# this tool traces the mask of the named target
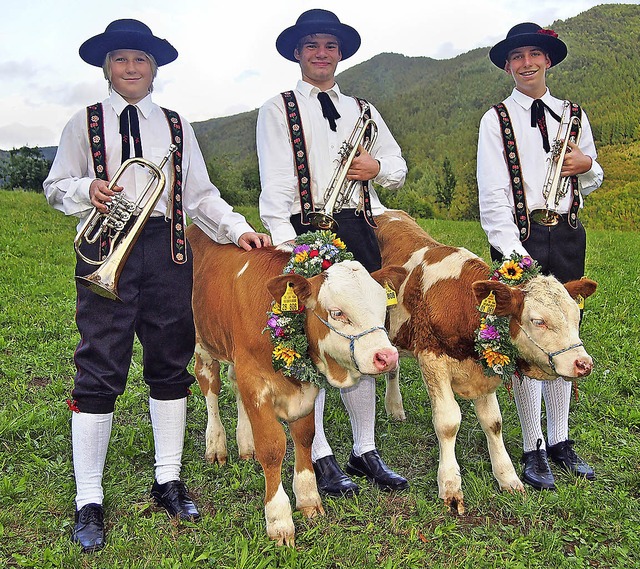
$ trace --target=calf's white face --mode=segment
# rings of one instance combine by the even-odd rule
[[[522,359],[535,367],[525,373],[537,379],[554,379],[559,376],[567,378],[575,378],[589,375],[593,366],[593,361],[582,345],[579,335],[580,309],[565,287],[553,277],[538,276],[523,286],[524,300],[520,324],[522,328],[517,331],[513,339]]]
[[[355,384],[362,375],[376,375],[395,369],[398,363],[398,351],[391,344],[384,328],[387,296],[383,288],[358,261],[344,261],[326,269],[326,277],[319,291],[315,314],[328,322],[333,331],[310,313],[307,317],[307,325],[317,339],[317,353],[316,366],[326,376],[329,383],[337,387],[349,387]]]

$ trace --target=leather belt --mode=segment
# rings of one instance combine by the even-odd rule
[[[543,209],[538,209],[530,212],[530,219],[536,223],[545,226],[553,226],[557,225],[560,221],[567,221],[567,215],[558,213],[554,211]]]

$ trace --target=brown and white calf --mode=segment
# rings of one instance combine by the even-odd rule
[[[501,489],[524,491],[523,486],[504,447],[501,415],[495,391],[501,381],[499,376],[488,377],[484,372],[474,348],[474,332],[479,324],[480,314],[476,307],[493,289],[497,302],[496,315],[510,316],[510,339],[520,353],[519,370],[536,379],[574,378],[589,375],[593,365],[579,338],[579,309],[574,299],[579,295],[586,298],[596,290],[596,283],[587,279],[561,284],[555,277],[537,276],[517,288],[488,279],[491,270],[484,261],[464,248],[446,246],[435,241],[405,212],[391,210],[376,218],[378,228],[376,232],[382,254],[383,266],[400,265],[408,269],[408,275],[398,291],[398,306],[389,312],[389,332],[391,340],[402,352],[417,358],[432,406],[432,418],[440,448],[438,475],[439,496],[453,512],[464,513],[460,471],[455,454],[455,443],[462,416],[455,395],[472,400],[479,421],[486,436],[494,475]],[[387,412],[395,418],[405,419],[397,373],[390,374],[385,401]]]
[[[187,231],[194,259],[193,311],[197,335],[195,370],[198,381],[207,403],[206,459],[224,464],[227,458],[226,435],[220,419],[218,404],[220,388],[220,362],[231,363],[229,377],[236,392],[239,428],[237,433],[240,456],[255,456],[263,468],[265,480],[265,513],[268,536],[282,544],[294,545],[294,531],[289,498],[282,486],[281,471],[286,448],[286,435],[280,420],[288,422],[295,449],[295,465],[293,484],[297,509],[308,517],[324,513],[311,462],[311,446],[314,435],[313,407],[318,388],[315,384],[286,377],[273,369],[271,335],[263,332],[273,300],[280,301],[289,282],[306,312],[305,326],[311,359],[330,384],[337,387],[348,387],[356,384],[362,374],[375,375],[394,369],[398,362],[398,351],[391,345],[384,327],[386,312],[386,292],[374,278],[399,286],[406,274],[403,268],[391,267],[377,272],[373,279],[360,263],[353,261],[337,263],[318,275],[308,279],[296,274],[281,274],[291,254],[270,247],[245,251],[233,245],[218,245],[193,224]],[[331,324],[331,330],[322,320]]]

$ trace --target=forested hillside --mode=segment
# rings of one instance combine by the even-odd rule
[[[403,208],[417,215],[473,220],[477,215],[475,160],[478,122],[485,111],[508,95],[513,86],[513,80],[490,63],[487,48],[473,50],[448,61],[383,53],[338,75],[342,91],[366,97],[379,108],[402,148],[409,165],[409,176],[405,186],[398,194],[383,193],[383,198],[390,206]],[[635,204],[640,185],[640,90],[637,85],[640,74],[640,5],[609,4],[598,6],[567,20],[548,23],[568,45],[569,55],[563,63],[548,72],[548,82],[554,96],[569,97],[583,106],[590,118],[606,178],[603,187],[588,198],[583,218],[593,227],[640,228],[640,214]],[[255,151],[255,121],[258,113],[254,111],[194,124],[213,178],[233,203],[254,203],[259,189]],[[442,188],[447,168],[455,175],[454,201],[449,209],[436,201],[438,187]]]

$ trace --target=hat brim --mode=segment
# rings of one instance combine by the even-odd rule
[[[492,48],[489,53],[489,57],[493,64],[504,70],[509,53],[514,49],[527,46],[533,46],[541,48],[548,53],[552,67],[565,59],[567,55],[567,45],[561,40],[551,35],[540,33],[531,33],[527,34],[521,34],[501,41]]]
[[[137,32],[118,31],[114,32],[104,32],[85,41],[81,46],[79,50],[80,57],[86,62],[94,66],[102,67],[107,54],[112,51],[124,49],[143,51],[153,56],[158,66],[165,65],[175,60],[178,56],[177,50],[166,40],[150,35]]]
[[[278,37],[276,41],[276,46],[277,50],[282,56],[291,61],[296,62],[294,52],[300,39],[308,35],[315,34],[330,34],[336,36],[340,41],[340,48],[343,61],[356,53],[361,44],[361,38],[358,32],[353,28],[345,24],[323,24],[315,22],[311,22],[307,24],[298,24],[285,29]]]

